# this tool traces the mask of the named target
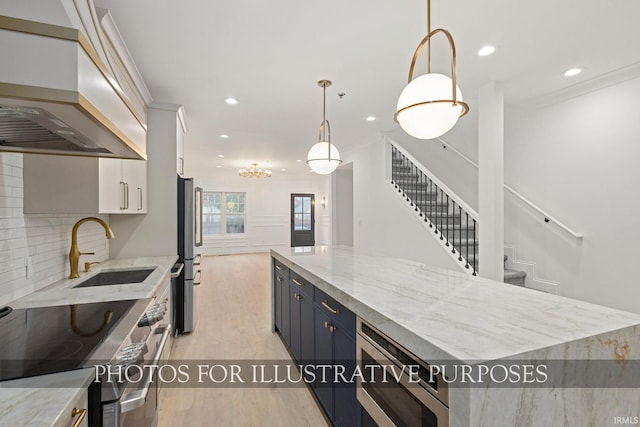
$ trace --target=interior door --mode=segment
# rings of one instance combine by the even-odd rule
[[[291,247],[304,246],[315,246],[315,209],[314,194],[291,194]]]

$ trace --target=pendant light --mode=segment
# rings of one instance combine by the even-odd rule
[[[456,83],[456,55],[455,46],[452,36],[447,30],[440,28],[431,31],[431,0],[427,0],[427,35],[419,44],[412,58],[407,85],[402,92],[398,100],[396,113],[394,119],[407,134],[419,139],[430,139],[438,137],[450,130],[456,123],[460,117],[464,116],[469,110],[468,105],[462,101],[462,94]],[[448,39],[451,56],[451,78],[445,75],[431,72],[431,38],[440,32]],[[417,58],[425,44],[427,45],[427,73],[413,79],[414,68]]]
[[[311,147],[308,153],[307,162],[311,169],[321,175],[331,174],[342,162],[340,155],[337,149],[331,142],[331,136],[330,125],[326,117],[326,88],[331,86],[332,82],[328,80],[320,80],[318,85],[323,88],[323,118],[319,130],[319,139],[317,143]]]

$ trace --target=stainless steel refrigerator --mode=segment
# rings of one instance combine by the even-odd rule
[[[179,258],[178,262],[184,265],[181,273],[176,282],[175,297],[176,309],[176,329],[179,335],[193,331],[196,325],[195,306],[196,295],[195,287],[201,283],[201,272],[199,268],[201,255],[196,253],[195,248],[202,246],[202,189],[194,186],[193,178],[184,178],[178,177],[178,252]]]

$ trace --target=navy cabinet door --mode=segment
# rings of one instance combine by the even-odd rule
[[[283,278],[276,274],[273,276],[275,277],[273,290],[274,294],[274,320],[277,331],[281,331],[282,325],[282,304],[281,300],[282,286]]]
[[[296,286],[290,284],[289,289],[290,336],[290,348],[296,361],[301,361],[301,296]]]
[[[300,362],[306,364],[315,363],[314,346],[314,307],[310,297],[304,294],[301,294],[300,306],[301,338],[301,345]]]
[[[281,324],[282,328],[280,330],[282,336],[289,347],[290,347],[290,305],[289,288],[290,286],[288,280],[284,279],[282,281],[282,285],[280,289],[281,313]]]
[[[315,361],[316,365],[331,365],[333,362],[333,335],[326,325],[330,324],[330,318],[317,308],[314,308],[315,314],[314,324],[315,346]],[[322,370],[316,368],[316,379],[314,383],[314,389],[317,397],[323,406],[330,419],[333,419],[333,380],[332,369],[325,369],[326,376],[323,384]]]
[[[334,364],[342,369],[344,366],[344,377],[347,382],[343,382],[341,377],[336,378],[340,381],[334,385],[334,422],[336,426],[343,427],[358,426],[358,418],[360,407],[356,394],[356,387],[355,382],[350,382],[351,377],[356,365],[355,358],[356,354],[355,339],[339,324],[335,324],[335,329],[333,333],[334,347]]]

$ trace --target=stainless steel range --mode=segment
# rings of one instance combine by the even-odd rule
[[[144,366],[165,364],[169,356],[172,326],[164,321],[170,300],[168,275],[159,290],[150,299],[114,301],[12,310],[8,308],[0,310],[0,381],[15,379],[90,367],[95,367],[100,386],[98,403],[89,409],[90,425],[115,426],[157,426],[157,383],[155,376],[156,370],[149,369]]]

